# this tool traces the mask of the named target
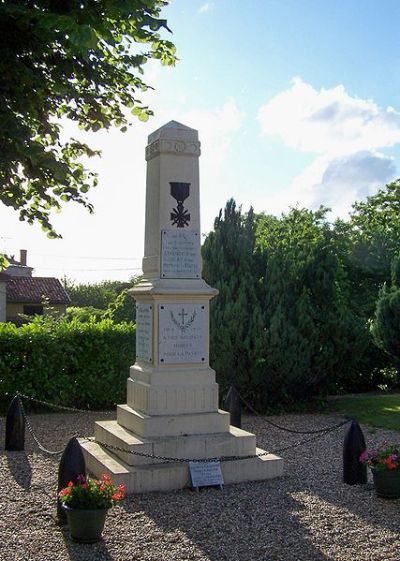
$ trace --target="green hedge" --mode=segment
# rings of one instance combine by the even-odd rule
[[[135,360],[135,325],[131,323],[114,324],[111,320],[83,323],[76,321],[70,322],[63,320],[42,319],[18,328],[10,323],[0,325],[0,397],[2,409],[9,403],[10,397],[17,391],[41,399],[69,406],[94,409],[111,407],[126,400],[126,380],[129,374],[129,367]]]

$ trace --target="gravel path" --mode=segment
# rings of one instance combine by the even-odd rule
[[[190,561],[273,561],[400,561],[400,500],[392,501],[376,498],[372,484],[351,487],[342,483],[342,449],[345,427],[320,439],[284,452],[285,476],[270,481],[227,486],[222,491],[208,487],[197,493],[187,489],[179,492],[132,495],[108,513],[103,541],[93,545],[71,543],[66,529],[55,524],[55,497],[57,482],[58,458],[43,456],[27,434],[26,452],[4,452],[4,417],[0,421],[0,470],[1,478],[0,521],[0,561],[90,561]],[[93,434],[93,421],[115,418],[115,412],[99,412],[87,414],[30,415],[31,423],[43,443],[53,450],[62,449],[75,431],[85,434]],[[270,451],[304,439],[269,427],[264,418],[244,417],[243,428],[256,433],[258,445]],[[337,423],[341,417],[315,415],[289,415],[270,419],[294,429],[312,429]],[[368,447],[380,443],[384,440],[400,442],[400,434],[363,427]]]

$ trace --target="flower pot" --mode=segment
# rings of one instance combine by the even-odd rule
[[[74,509],[64,504],[62,507],[66,514],[71,537],[74,541],[82,543],[94,543],[100,540],[104,526],[108,509]]]
[[[372,474],[376,492],[379,497],[387,498],[392,499],[400,498],[400,470],[386,471],[379,471],[372,469]]]

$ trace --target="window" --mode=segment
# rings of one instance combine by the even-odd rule
[[[43,315],[43,305],[24,305],[23,309],[23,313],[26,315],[32,316],[37,315]]]

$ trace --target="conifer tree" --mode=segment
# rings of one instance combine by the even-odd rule
[[[265,389],[259,392],[261,406],[275,405],[284,402],[288,403],[309,398],[325,392],[332,386],[338,369],[349,352],[347,321],[342,291],[343,276],[340,263],[335,253],[330,229],[325,217],[327,212],[324,208],[316,212],[296,208],[280,218],[268,216],[259,219],[257,243],[266,263],[264,310],[266,331],[261,384]]]
[[[254,386],[257,366],[260,361],[263,344],[263,317],[257,292],[258,277],[253,254],[255,243],[255,217],[252,209],[244,216],[232,198],[225,207],[223,216],[221,211],[215,221],[214,230],[206,238],[203,248],[204,267],[203,272],[206,281],[219,290],[219,294],[211,303],[210,332],[210,358],[212,366],[216,369],[218,378],[223,394],[233,383],[244,397],[249,398]]]
[[[384,350],[391,358],[397,370],[397,382],[400,382],[400,256],[397,256],[392,263],[392,280],[390,289],[385,283],[380,291],[376,306],[375,318],[371,326],[371,330],[374,340],[378,347]]]

